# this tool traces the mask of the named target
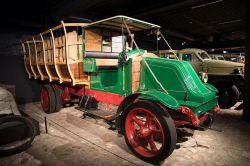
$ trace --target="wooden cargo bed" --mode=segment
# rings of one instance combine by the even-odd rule
[[[87,24],[81,23],[63,23],[62,21],[61,25],[57,26],[29,39],[22,41],[25,68],[27,73],[30,78],[52,81],[59,81],[59,83],[71,83],[72,85],[83,84],[89,85],[89,78],[88,74],[83,72],[82,34],[82,27]]]

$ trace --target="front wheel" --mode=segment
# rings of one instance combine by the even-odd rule
[[[230,85],[232,86],[226,86],[219,88],[219,97],[218,101],[221,108],[223,109],[227,109],[233,106],[238,102],[240,94],[238,88],[234,85]]]
[[[173,151],[176,145],[176,131],[174,123],[172,119],[168,113],[162,108],[158,105],[152,102],[148,101],[140,101],[130,105],[125,111],[124,122],[125,139],[126,143],[131,150],[140,158],[147,161],[152,162],[158,162],[163,160],[169,156]]]

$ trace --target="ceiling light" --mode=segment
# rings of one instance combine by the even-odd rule
[[[191,9],[194,9],[202,7],[211,5],[222,2],[223,1],[225,0],[218,0],[216,1],[210,2],[203,4],[191,7]]]

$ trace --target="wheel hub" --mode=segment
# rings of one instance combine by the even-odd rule
[[[152,133],[152,132],[149,127],[144,126],[146,127],[142,127],[139,129],[139,133],[140,137],[145,138],[151,135]]]

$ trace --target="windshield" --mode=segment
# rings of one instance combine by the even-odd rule
[[[198,53],[201,58],[204,59],[213,59],[206,53],[208,52],[200,52]]]

